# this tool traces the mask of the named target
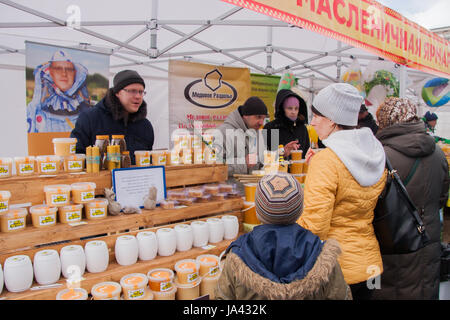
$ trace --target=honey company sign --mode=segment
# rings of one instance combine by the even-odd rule
[[[180,61],[170,61],[169,66],[169,122],[170,134],[177,129],[194,129],[194,122],[201,122],[202,129],[213,129],[219,126],[225,120],[229,113],[235,110],[238,106],[243,104],[250,95],[250,74],[249,69],[245,68],[224,67],[205,64]]]

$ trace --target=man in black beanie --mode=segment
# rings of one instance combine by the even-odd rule
[[[77,138],[76,153],[86,153],[86,147],[94,145],[96,140],[96,135],[124,135],[128,151],[129,151],[132,163],[135,164],[134,150],[152,150],[154,139],[154,133],[152,125],[147,118],[147,105],[144,100],[145,90],[145,83],[141,76],[134,70],[123,70],[116,74],[113,80],[113,87],[109,89],[105,97],[92,108],[80,114],[74,129],[71,133],[71,137]]]
[[[262,164],[257,157],[260,147],[260,143],[264,146],[260,129],[264,126],[264,121],[268,114],[267,107],[260,98],[254,96],[247,99],[245,103],[229,114],[222,125],[218,128],[223,136],[222,157],[224,162],[228,164],[228,175],[231,179],[235,173],[244,174],[248,174],[252,170],[258,169]]]

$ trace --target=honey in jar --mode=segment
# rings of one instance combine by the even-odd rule
[[[141,300],[146,298],[148,280],[146,275],[141,273],[134,273],[132,274],[126,275],[121,278],[120,283],[122,287],[123,291],[123,296],[125,300]]]
[[[67,205],[70,201],[70,196],[71,186],[69,185],[65,185],[61,184],[63,185],[50,185],[44,186],[44,190],[46,197],[46,204],[50,206],[60,206]]]
[[[57,223],[56,222],[57,207],[50,207],[46,205],[36,205],[31,207],[30,206],[30,211],[32,218],[32,222],[33,226],[39,228],[53,226]]]
[[[80,204],[85,203],[91,201],[95,199],[95,194],[96,184],[93,182],[78,182],[80,183],[75,183],[71,184],[72,196],[72,201],[77,204]]]
[[[134,152],[135,158],[136,166],[141,167],[143,167],[150,166],[151,162],[151,160],[150,151],[142,150],[138,150]]]
[[[17,208],[4,212],[0,213],[0,232],[12,232],[21,230],[26,227],[26,217],[28,213],[26,208]]]
[[[96,300],[119,300],[122,289],[120,285],[121,284],[115,283],[117,282],[107,281],[109,282],[105,282],[99,283],[93,286],[91,290],[91,293],[95,301]]]
[[[48,155],[44,156],[38,156],[36,157],[38,173],[44,175],[53,175],[59,173],[60,169],[60,165],[61,157],[60,157],[56,155]]]
[[[12,176],[12,158],[5,157],[1,157],[3,158],[0,158],[0,178],[6,178]]]
[[[70,155],[65,157],[64,160],[64,169],[66,172],[73,173],[80,172],[84,171],[86,159],[86,155],[84,154],[73,154],[75,155]]]
[[[10,191],[0,191],[0,213],[3,212],[8,211],[9,209],[9,199],[11,198],[11,194]]]
[[[68,205],[59,207],[58,210],[59,221],[62,223],[70,223],[77,222],[81,221],[82,217],[82,211],[83,205],[81,204],[70,204]]]
[[[181,284],[191,284],[197,282],[199,279],[199,270],[200,266],[199,262],[196,261],[192,259],[185,259],[178,261],[175,265],[175,269],[177,276],[178,282]]]
[[[60,156],[68,156],[76,153],[76,147],[77,139],[75,138],[53,138],[52,143],[53,141],[54,149],[54,154]]]
[[[89,220],[94,220],[103,219],[107,217],[107,210],[108,200],[105,198],[97,198],[92,201],[88,202],[85,203],[85,210],[86,218]]]
[[[19,176],[27,176],[31,175],[35,173],[35,157],[33,156],[29,156],[27,157],[15,157],[14,159],[16,170],[16,174]]]
[[[164,150],[156,150],[150,152],[152,159],[152,165],[166,165],[166,151]]]

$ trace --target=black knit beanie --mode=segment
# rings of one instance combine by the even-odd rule
[[[239,107],[240,114],[243,116],[246,115],[267,115],[268,113],[267,107],[261,99],[255,96],[254,96],[247,99],[244,104]]]
[[[132,70],[123,70],[116,74],[113,80],[113,85],[114,85],[113,89],[115,93],[117,93],[122,89],[127,86],[131,84],[137,83],[141,84],[145,87],[145,83],[143,79],[136,71]]]

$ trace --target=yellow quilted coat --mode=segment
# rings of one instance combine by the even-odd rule
[[[304,198],[304,210],[298,221],[300,225],[317,235],[323,240],[336,239],[341,245],[342,253],[338,260],[347,283],[353,284],[365,281],[382,272],[382,260],[377,240],[372,226],[373,212],[378,197],[385,185],[386,179],[386,171],[378,182],[368,187],[362,187],[353,177],[344,164],[331,149],[327,148],[317,153],[311,160],[305,183]]]

